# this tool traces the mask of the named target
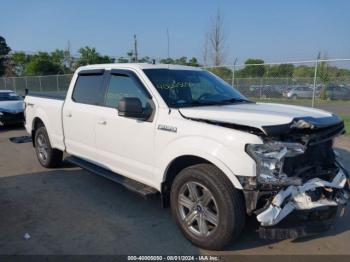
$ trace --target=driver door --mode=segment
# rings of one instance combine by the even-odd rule
[[[150,96],[140,80],[134,72],[127,70],[112,70],[109,76],[104,107],[99,108],[96,130],[96,145],[100,162],[104,164],[108,169],[120,174],[137,180],[147,184],[151,183],[154,172],[154,143],[155,121],[145,121],[118,116],[118,101],[124,97],[135,97],[139,98],[144,109],[150,101]]]

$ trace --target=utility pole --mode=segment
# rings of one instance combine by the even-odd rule
[[[72,68],[73,63],[71,53],[71,44],[69,40],[67,42],[67,47],[64,53],[65,58],[64,56],[66,66],[71,70]]]
[[[319,52],[316,60],[314,75],[313,88],[312,103],[312,107],[314,107],[315,100],[316,86],[317,77],[318,63],[319,58],[320,60],[321,52]]]
[[[134,34],[134,58],[135,62],[138,62],[138,56],[137,45],[137,41],[136,34]]]
[[[235,77],[235,68],[237,61],[237,56],[234,61],[232,75],[232,87],[234,87]]]
[[[167,58],[170,58],[170,39],[168,27],[166,31],[167,35]]]

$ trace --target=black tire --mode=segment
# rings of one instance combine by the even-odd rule
[[[52,148],[49,139],[45,126],[41,126],[36,129],[35,134],[35,148],[36,154],[40,164],[44,167],[48,168],[52,168],[60,166],[62,163],[63,152],[57,149]],[[44,158],[44,154],[41,145],[43,143],[45,143],[46,150],[45,155],[46,155]]]
[[[235,189],[229,179],[217,168],[210,164],[198,164],[184,169],[176,176],[171,188],[170,199],[172,214],[177,224],[187,239],[197,246],[207,249],[214,250],[221,250],[232,240],[236,238],[241,232],[244,226],[246,217],[243,195],[239,190]],[[196,223],[200,224],[199,220],[195,222],[189,228],[184,222],[190,215],[190,211],[184,216],[184,210],[188,209],[180,204],[179,198],[184,196],[183,189],[191,187],[191,183],[197,185],[201,185],[205,187],[204,191],[209,190],[214,200],[210,203],[214,206],[217,205],[216,212],[212,211],[216,216],[218,222],[216,226],[206,222],[206,228],[213,227],[212,231],[207,234],[198,236],[198,234],[191,232],[196,230]],[[192,208],[193,212],[197,212],[197,218],[199,219],[198,213],[205,213],[208,207],[201,208]]]

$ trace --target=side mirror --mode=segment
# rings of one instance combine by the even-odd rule
[[[142,104],[139,98],[135,97],[125,97],[121,99],[120,98],[118,105],[118,115],[120,116],[132,118],[143,119],[147,119],[150,115],[151,114],[143,112]]]

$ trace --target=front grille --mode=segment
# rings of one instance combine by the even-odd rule
[[[332,147],[334,137],[345,132],[344,128],[344,124],[342,121],[337,124],[330,126],[321,128],[296,130],[289,134],[284,139],[289,142],[296,142],[305,144],[307,148],[304,154],[294,157],[286,158],[283,167],[283,172],[290,176],[297,176],[301,178],[305,181],[312,178],[317,177],[327,180],[332,179],[338,170],[337,166],[335,164],[335,155]]]
[[[312,134],[310,134],[310,138],[309,145],[311,145],[311,146],[316,144],[321,143],[324,141],[330,140],[337,135],[345,133],[345,127],[343,122],[340,122],[339,124],[329,127],[321,129]]]
[[[23,112],[17,113],[11,113],[3,112],[3,114],[0,119],[1,121],[6,123],[7,122],[19,121],[24,120],[24,114]]]
[[[289,176],[297,176],[301,178],[306,181],[312,178],[317,177],[322,178],[320,179],[330,180],[338,170],[335,164],[335,155],[332,147],[333,143],[332,140],[326,140],[326,141],[312,145],[308,145],[308,146],[304,154],[294,157],[286,158],[284,162],[283,171]]]

